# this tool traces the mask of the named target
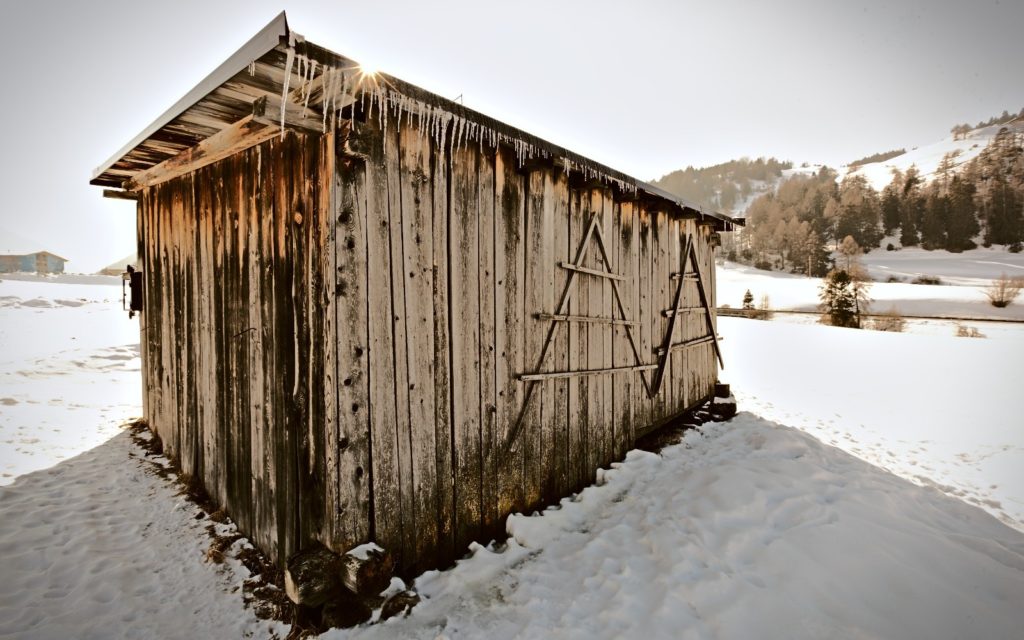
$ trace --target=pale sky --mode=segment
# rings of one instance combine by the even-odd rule
[[[731,1],[515,2],[217,1],[213,0],[60,2],[0,0],[0,52],[9,65],[0,106],[0,253],[46,249],[70,259],[68,271],[91,272],[134,251],[134,203],[108,200],[87,183],[95,169],[285,8],[292,28],[315,43],[451,98],[462,93],[466,105],[646,181],[687,165],[704,166],[740,157],[768,156],[837,166],[871,153],[936,142],[957,122],[971,123],[1024,105],[1024,1],[929,2]]]

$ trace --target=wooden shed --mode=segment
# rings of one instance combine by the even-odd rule
[[[289,28],[283,13],[97,171],[91,184],[108,187],[105,196],[137,199],[138,256],[144,283],[141,325],[145,417],[184,472],[195,476],[257,546],[278,561],[317,541],[340,553],[371,540],[391,551],[404,574],[442,565],[463,554],[469,542],[501,535],[505,516],[550,504],[593,482],[596,469],[623,458],[637,438],[709,398],[717,378],[713,252],[720,231],[732,229],[732,220],[385,74],[363,74],[356,63],[304,40]]]

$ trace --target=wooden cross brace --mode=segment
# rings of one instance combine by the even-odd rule
[[[623,324],[636,362],[634,366],[616,368],[600,371],[558,372],[551,374],[540,374],[552,343],[560,320],[565,317],[576,277],[578,273],[614,276],[608,269],[610,262],[602,231],[598,222],[599,214],[594,213],[579,246],[571,268],[567,269],[568,274],[556,312],[549,317],[551,321],[533,374],[527,374],[519,377],[527,384],[523,404],[508,437],[501,450],[502,454],[507,453],[518,439],[526,415],[529,409],[535,386],[544,376],[555,377],[568,377],[574,375],[593,375],[601,373],[629,372],[638,371],[647,393],[651,395],[651,386],[644,372],[654,367],[643,362],[632,333],[631,324]],[[601,253],[605,270],[599,273],[579,268],[587,254],[592,236],[596,237],[598,247]],[[618,289],[618,278],[608,277],[620,317],[625,320],[625,311]]]

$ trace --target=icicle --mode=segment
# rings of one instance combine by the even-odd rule
[[[294,48],[290,46],[287,50],[285,68],[285,73],[281,98],[281,111],[280,122],[281,132],[280,136],[283,141],[285,132],[285,121],[286,107],[292,67],[294,62],[295,52]]]
[[[251,60],[248,67],[248,72],[250,76],[255,76],[256,68],[256,64],[255,60]]]
[[[321,72],[323,91],[323,98],[321,107],[323,111],[322,118],[322,129],[326,134],[327,128],[327,117],[333,101],[333,86],[336,76],[334,68],[325,66]]]
[[[349,84],[350,77],[342,71],[341,73],[342,77],[341,92],[341,97],[343,101],[348,95],[351,88]],[[355,117],[354,94],[353,97],[353,103],[350,109],[350,127],[354,127]]]
[[[313,60],[309,66],[308,77],[304,85],[303,117],[305,117],[308,109],[308,104],[313,88],[313,82],[317,65],[317,61]]]

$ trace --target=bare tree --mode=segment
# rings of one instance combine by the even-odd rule
[[[1011,304],[1024,288],[1024,278],[1018,277],[1010,277],[1003,273],[1000,277],[996,279],[984,290],[992,305],[998,308],[1003,308]]]

